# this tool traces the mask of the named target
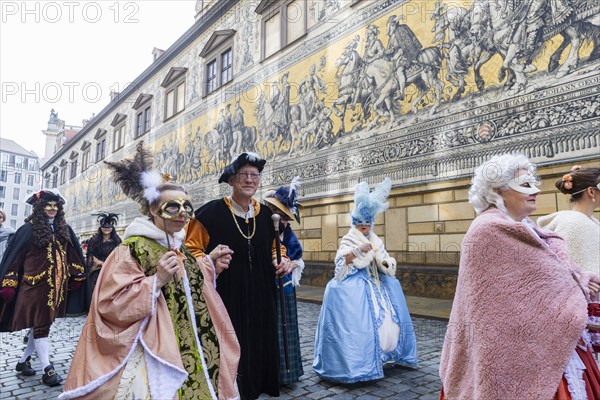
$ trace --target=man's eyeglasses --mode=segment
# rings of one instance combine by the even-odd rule
[[[238,172],[237,175],[240,179],[250,179],[253,181],[259,181],[261,176],[261,175],[256,173]]]

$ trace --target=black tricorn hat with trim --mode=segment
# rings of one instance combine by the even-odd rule
[[[66,201],[57,189],[42,189],[39,191],[31,194],[29,198],[25,202],[32,205],[41,199],[47,201],[55,201],[66,205]]]

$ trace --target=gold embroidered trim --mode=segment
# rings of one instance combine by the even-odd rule
[[[78,271],[83,274],[84,272],[85,274],[85,270],[84,267],[81,266],[77,264],[71,264],[71,267],[75,268]]]
[[[44,271],[37,275],[30,275],[24,274],[23,279],[32,285],[34,285],[43,278],[47,271]]]
[[[48,293],[48,300],[47,304],[50,309],[53,310],[64,301],[64,283],[69,275],[68,276],[67,266],[65,262],[66,258],[66,254],[60,242],[56,240],[54,240],[48,244],[47,253],[47,257],[49,264],[47,278],[48,276],[47,282],[50,289]],[[53,254],[54,243],[57,246],[56,253],[57,258],[61,261],[59,267],[63,269],[62,274],[62,280],[59,288],[55,288],[54,276],[56,272],[54,268],[55,264]],[[58,290],[58,299],[55,304],[55,291]]]
[[[7,279],[5,278],[2,283],[2,287],[12,288],[16,288],[18,285],[18,281],[17,281],[13,279]]]

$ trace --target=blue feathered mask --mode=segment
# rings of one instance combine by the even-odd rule
[[[353,211],[350,214],[353,226],[362,225],[373,225],[376,216],[388,209],[389,205],[387,201],[392,185],[390,178],[385,178],[371,193],[369,190],[369,185],[365,182],[361,182],[356,185],[354,197],[355,207]]]
[[[281,212],[291,220],[295,219],[299,224],[301,220],[300,215],[300,210],[303,206],[298,201],[298,191],[301,185],[300,178],[301,177],[297,176],[293,178],[289,187],[283,186],[274,191],[268,191],[264,196],[263,200],[268,205],[277,212]]]

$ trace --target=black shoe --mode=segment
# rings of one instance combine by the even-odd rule
[[[50,364],[44,368],[44,374],[42,377],[42,382],[47,385],[52,387],[61,384],[63,380],[61,376],[57,374],[52,364]]]
[[[15,369],[23,375],[26,376],[32,376],[36,374],[36,371],[31,367],[31,363],[30,362],[31,356],[28,356],[25,362],[18,362]]]

